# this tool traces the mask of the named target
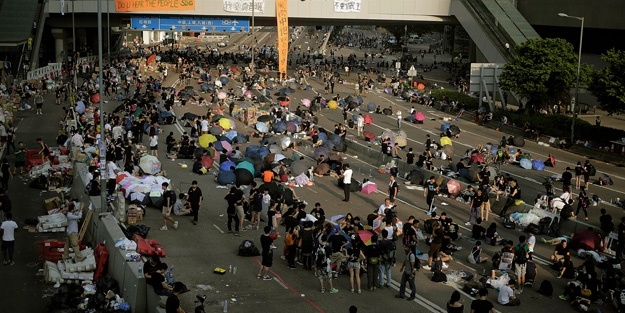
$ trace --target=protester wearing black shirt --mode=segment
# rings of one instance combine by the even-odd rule
[[[493,304],[488,300],[487,299],[488,294],[488,290],[484,288],[479,290],[479,299],[473,300],[471,304],[471,312],[474,313],[495,313],[496,311]]]
[[[185,312],[180,306],[180,301],[178,297],[178,295],[182,293],[184,291],[183,289],[183,285],[179,283],[176,283],[173,288],[172,294],[167,298],[166,305],[165,307],[166,313],[185,313]]]

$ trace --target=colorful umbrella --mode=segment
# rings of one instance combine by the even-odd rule
[[[156,54],[153,54],[149,56],[146,63],[148,64],[146,65],[149,65],[156,60]]]
[[[251,91],[250,90],[246,90],[243,95],[247,98],[252,98],[253,95]]]
[[[456,195],[460,192],[461,186],[459,182],[456,180],[452,179],[448,182],[447,183],[447,188],[450,195]]]
[[[200,146],[204,148],[208,147],[209,143],[212,143],[217,141],[217,139],[214,135],[210,134],[203,134],[198,138],[198,142]]]
[[[371,245],[372,243],[372,241],[373,233],[369,231],[365,230],[359,230],[358,233],[358,235],[362,242],[367,246]]]
[[[279,97],[277,98],[279,106],[285,107],[289,105],[290,103],[290,98],[288,97]]]
[[[440,142],[441,146],[452,145],[452,142],[450,138],[446,136],[444,136],[440,138]]]
[[[338,103],[336,101],[332,100],[327,103],[329,104],[327,104],[329,109],[337,109],[338,107]]]
[[[236,164],[234,162],[230,161],[226,161],[222,163],[221,162],[219,169],[220,167],[220,171],[232,171],[236,168]]]
[[[220,120],[219,118],[218,124],[224,129],[230,129],[232,128],[232,124],[230,120],[226,118],[221,118]]]
[[[218,99],[222,100],[227,98],[227,94],[224,92],[219,92],[218,95]]]
[[[259,132],[264,133],[268,132],[269,129],[268,128],[267,124],[266,124],[262,122],[257,122],[255,125],[256,128]]]
[[[227,142],[229,141],[222,140],[224,141],[219,141],[222,147],[222,149],[224,149],[229,152],[231,152],[233,149],[231,143]]]
[[[306,107],[310,107],[311,103],[311,100],[309,99],[302,99],[301,102],[301,104],[305,106]]]
[[[214,162],[213,158],[207,155],[204,156],[203,155],[200,162],[203,167],[209,170],[212,166]]]
[[[92,103],[99,103],[100,101],[100,97],[99,93],[95,93],[97,94],[92,95],[90,99]]]

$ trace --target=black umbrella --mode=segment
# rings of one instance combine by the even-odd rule
[[[280,95],[281,94],[285,94],[285,95],[294,93],[296,91],[292,88],[290,87],[286,87],[279,90]]]
[[[257,121],[262,122],[272,122],[274,119],[274,117],[270,115],[263,115],[259,117],[258,117]]]

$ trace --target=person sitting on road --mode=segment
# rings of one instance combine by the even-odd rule
[[[553,254],[549,257],[552,262],[557,262],[564,258],[566,256],[570,256],[570,251],[568,247],[568,242],[565,240],[561,240],[554,250]]]
[[[190,203],[186,200],[187,195],[184,193],[180,193],[173,207],[173,211],[174,215],[181,216],[190,215],[191,213],[191,207]]]

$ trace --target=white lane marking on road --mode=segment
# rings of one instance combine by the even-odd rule
[[[417,294],[415,297],[415,300],[412,301],[415,302],[430,312],[435,313],[445,312],[442,307],[430,302],[426,299],[420,295]],[[396,280],[391,280],[391,286],[394,290],[399,291],[399,284]]]
[[[225,233],[220,227],[215,224],[213,224],[213,225],[219,232],[223,234]]]

